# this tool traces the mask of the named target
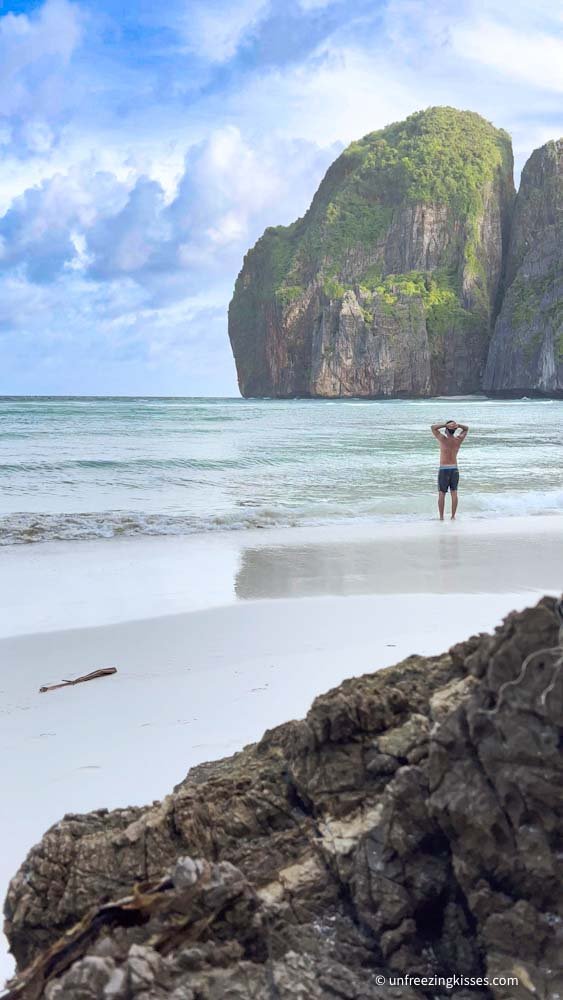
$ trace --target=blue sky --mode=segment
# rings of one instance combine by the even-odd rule
[[[445,104],[476,110],[512,134],[518,172],[532,149],[563,133],[563,14],[559,0],[457,0],[453,2],[414,0],[242,0],[96,1],[0,2],[0,393],[236,395],[235,373],[227,337],[227,306],[244,254],[268,225],[287,223],[304,212],[329,163],[349,141],[428,105]]]

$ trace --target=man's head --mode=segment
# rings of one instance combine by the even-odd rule
[[[456,420],[447,421],[445,426],[448,433],[453,436],[458,426]]]

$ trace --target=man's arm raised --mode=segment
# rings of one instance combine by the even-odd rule
[[[441,423],[436,423],[431,425],[431,429],[432,433],[438,440],[442,440],[443,436],[440,432],[440,429],[446,427],[446,421]]]
[[[460,428],[462,433],[458,435],[458,439],[461,443],[466,438],[468,431],[469,430],[468,425],[458,424],[458,428]]]

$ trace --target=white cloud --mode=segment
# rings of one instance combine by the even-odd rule
[[[272,69],[256,77],[230,99],[230,106],[235,114],[266,124],[271,133],[288,137],[303,136],[320,145],[338,142],[347,143],[375,129],[405,116],[428,101],[420,100],[420,85],[408,70],[402,77],[386,56],[365,51],[358,46],[343,47],[334,39],[318,48],[307,60],[284,70]]]
[[[280,191],[279,166],[265,150],[263,143],[254,148],[244,139],[239,129],[228,125],[214,131],[206,141],[193,147],[187,154],[184,176],[180,185],[174,211],[179,220],[184,213],[191,225],[204,230],[211,224],[216,227],[216,220],[229,219],[228,228],[237,228],[244,233],[249,216],[260,213],[265,205],[270,203]],[[239,220],[235,227],[233,222],[235,218]]]
[[[82,33],[81,9],[65,0],[48,0],[34,15],[8,13],[0,18],[0,113],[12,114],[27,107],[29,102],[29,93],[26,77],[27,71],[37,72],[42,65],[47,89],[53,90],[52,74],[60,67],[66,64],[81,41]]]
[[[215,224],[207,229],[208,236],[212,244],[219,245],[226,245],[232,243],[240,243],[241,239],[246,235],[246,227],[244,221],[236,210],[231,210],[218,219]]]
[[[91,173],[87,166],[80,165],[63,174],[58,174],[27,190],[15,200],[9,210],[0,220],[0,233],[4,240],[3,268],[23,268],[36,282],[53,281],[61,270],[73,261],[75,254],[75,234],[88,230],[100,215],[117,211],[126,196],[126,191],[113,175],[97,172]]]
[[[227,290],[209,289],[171,304],[151,309],[147,291],[127,279],[102,286],[86,281],[78,274],[70,272],[54,285],[32,285],[18,276],[0,277],[0,330],[3,363],[0,372],[0,392],[85,393],[125,393],[236,394],[236,382],[228,342],[223,301]],[[7,329],[15,335],[6,337]]]
[[[181,20],[181,32],[188,47],[202,58],[213,63],[224,63],[233,57],[241,44],[251,36],[270,9],[270,0],[240,0],[236,3],[220,3],[216,1],[190,5],[189,10]]]
[[[69,59],[79,42],[81,35],[79,8],[65,0],[47,0],[35,15],[7,13],[0,20],[0,44],[3,50],[2,79],[45,56],[55,56],[65,61]]]
[[[50,151],[54,142],[54,133],[46,121],[36,120],[24,122],[21,132],[24,139],[28,151],[34,154],[44,154]]]
[[[5,147],[9,147],[12,140],[12,129],[9,124],[5,121],[0,121],[0,146]]]
[[[473,60],[508,78],[521,80],[538,88],[545,88],[559,92],[563,90],[563,39],[542,33],[516,29],[491,20],[482,20],[476,23],[462,23],[453,27],[451,34],[453,47],[460,57]]]
[[[101,172],[90,159],[23,191],[0,221],[1,271],[25,273],[32,282],[53,283],[69,270],[83,273],[96,282],[109,284],[129,278],[147,289],[153,309],[164,302],[181,299],[201,285],[218,282],[230,291],[245,252],[267,225],[290,221],[299,210],[304,211],[336,150],[309,143],[266,138],[252,144],[234,125],[215,130],[207,140],[189,149],[175,197],[167,198],[160,184],[145,176],[120,178],[108,171]],[[222,290],[221,307],[226,308],[229,295]]]
[[[343,0],[299,0],[299,5],[303,10],[307,11],[321,9],[328,7],[336,3],[343,2]]]

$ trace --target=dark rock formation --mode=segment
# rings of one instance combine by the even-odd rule
[[[491,345],[483,386],[487,392],[518,395],[527,394],[563,395],[563,140],[547,144],[534,152],[525,166],[515,206],[506,270],[506,290]]]
[[[535,608],[509,616],[495,634],[476,636],[436,658],[412,656],[396,666],[349,681],[315,701],[306,719],[279,727],[232,758],[195,768],[167,799],[148,808],[66,817],[33,849],[12,882],[6,903],[6,930],[21,972],[9,1000],[158,1000],[167,996],[179,1000],[412,1000],[453,996],[458,1000],[523,1000],[532,996],[555,1000],[563,994],[563,655],[556,600],[544,597]],[[393,986],[388,977],[443,977],[444,982]],[[461,983],[461,977],[490,980],[490,985]],[[445,981],[457,975],[450,992]]]
[[[479,391],[497,307],[504,252],[513,197],[512,151],[509,137],[476,114],[447,108],[430,108],[351,144],[329,169],[306,215],[288,227],[270,228],[246,256],[229,310],[229,332],[243,396],[362,396],[366,397],[415,396]]]

